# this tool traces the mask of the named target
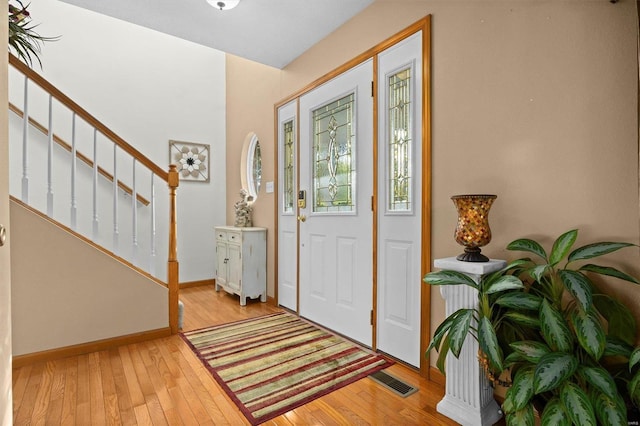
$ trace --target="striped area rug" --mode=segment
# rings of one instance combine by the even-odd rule
[[[337,336],[291,314],[284,312],[183,333],[184,339],[247,418],[254,425],[259,424],[384,368],[390,366],[392,362],[341,337]]]

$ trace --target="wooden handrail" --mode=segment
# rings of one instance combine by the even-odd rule
[[[169,190],[169,203],[168,268],[167,282],[168,294],[168,311],[169,327],[172,334],[176,334],[179,330],[179,264],[177,258],[177,206],[176,191],[179,185],[179,175],[176,165],[169,165],[169,171],[165,171],[121,138],[41,76],[36,73],[16,57],[9,53],[9,63],[15,68],[65,106],[88,124],[101,133],[113,143],[168,184]],[[49,131],[35,120],[28,116],[28,122],[49,137]],[[71,152],[72,147],[56,135],[52,133],[53,140]],[[76,152],[76,157],[93,167],[93,162],[84,155]],[[9,104],[9,108],[24,119],[24,113],[13,105]],[[98,166],[98,171],[113,182],[113,176]],[[118,180],[118,186],[131,194],[133,191],[128,187]],[[145,199],[136,194],[137,200]]]
[[[73,112],[91,126],[98,131],[158,177],[166,182],[169,188],[169,251],[167,263],[167,283],[169,307],[169,327],[172,334],[176,334],[178,330],[178,310],[180,283],[178,257],[178,225],[176,192],[180,179],[180,175],[177,170],[177,166],[173,164],[169,166],[169,171],[165,171],[129,144],[50,83],[46,79],[39,75],[13,55],[9,53],[9,63],[28,78]],[[29,116],[29,123],[48,136],[48,130]],[[53,133],[53,140],[71,152],[71,146]],[[79,159],[93,167],[93,162],[83,154],[75,153]],[[24,113],[13,105],[9,104],[9,108],[24,119]],[[113,182],[113,177],[99,166],[98,171]],[[131,189],[118,180],[118,186],[127,192],[132,193]],[[142,198],[136,194],[138,201]]]
[[[29,117],[29,124],[46,136],[48,136],[49,132],[47,128],[31,117]],[[72,152],[72,146],[54,133],[52,140],[69,152]],[[76,152],[76,157],[92,168],[94,166],[93,161],[83,154],[77,151]],[[9,110],[15,113],[19,117],[23,119],[25,113],[9,101]],[[113,177],[114,176],[98,165],[98,172],[107,179],[113,183]],[[132,189],[120,180],[118,180],[118,187],[131,196],[133,193]],[[148,207],[150,201],[138,194],[136,194],[137,201]]]
[[[124,151],[133,157],[140,163],[146,167],[166,182],[168,181],[168,172],[162,169],[106,126],[63,93],[52,84],[35,72],[11,53],[9,53],[9,63],[15,68],[28,77],[28,79],[38,85],[81,118],[91,126],[96,129]]]

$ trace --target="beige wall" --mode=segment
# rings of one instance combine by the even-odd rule
[[[169,324],[168,313],[168,292],[167,288],[149,279],[12,201],[11,212],[13,242],[11,247],[13,356],[32,353],[148,331],[167,328]]]
[[[494,193],[498,195],[490,216],[494,239],[483,251],[492,257],[511,259],[519,255],[503,250],[509,241],[523,236],[538,238],[548,247],[558,234],[575,227],[580,228],[579,245],[601,240],[623,240],[638,244],[638,156],[636,14],[634,1],[612,4],[605,0],[501,1],[417,1],[379,0],[280,72],[231,58],[227,61],[227,109],[228,165],[239,160],[239,150],[233,146],[257,126],[262,137],[266,180],[272,180],[273,142],[273,104],[426,15],[432,14],[432,160],[432,253],[434,258],[453,256],[462,250],[452,239],[457,214],[449,196],[460,193]],[[612,263],[640,276],[638,250],[632,249],[623,254],[610,256]],[[269,227],[273,241],[273,198],[270,193],[255,211],[255,222]],[[612,291],[626,298],[640,314],[640,290],[613,282]],[[228,223],[233,218],[232,206],[239,179],[231,166],[227,178]],[[433,327],[443,318],[443,301],[435,290],[432,303]],[[269,295],[274,295],[273,254],[269,266]]]
[[[233,225],[235,217],[234,205],[240,198],[239,192],[241,188],[241,158],[243,145],[248,134],[252,132],[257,135],[261,146],[263,173],[261,189],[253,206],[253,225],[268,228],[267,237],[268,241],[267,254],[268,294],[274,296],[275,245],[274,232],[274,193],[265,193],[266,182],[275,181],[274,164],[275,159],[274,144],[274,104],[280,97],[280,84],[281,74],[280,70],[227,54],[227,97],[226,102],[227,106],[226,189],[227,196],[226,205],[226,225]]]

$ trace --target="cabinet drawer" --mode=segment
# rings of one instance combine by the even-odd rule
[[[241,233],[236,231],[225,230],[221,230],[219,229],[217,230],[216,231],[216,241],[239,243],[240,243],[242,239],[241,237]]]
[[[228,232],[226,233],[227,237],[227,241],[232,242],[240,243],[241,239],[241,235],[240,232]]]

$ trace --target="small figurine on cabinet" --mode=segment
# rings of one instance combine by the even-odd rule
[[[237,227],[251,227],[252,225],[251,212],[252,214],[252,208],[250,204],[253,200],[253,198],[245,189],[241,189],[240,194],[241,200],[235,203],[235,221],[234,225]]]

